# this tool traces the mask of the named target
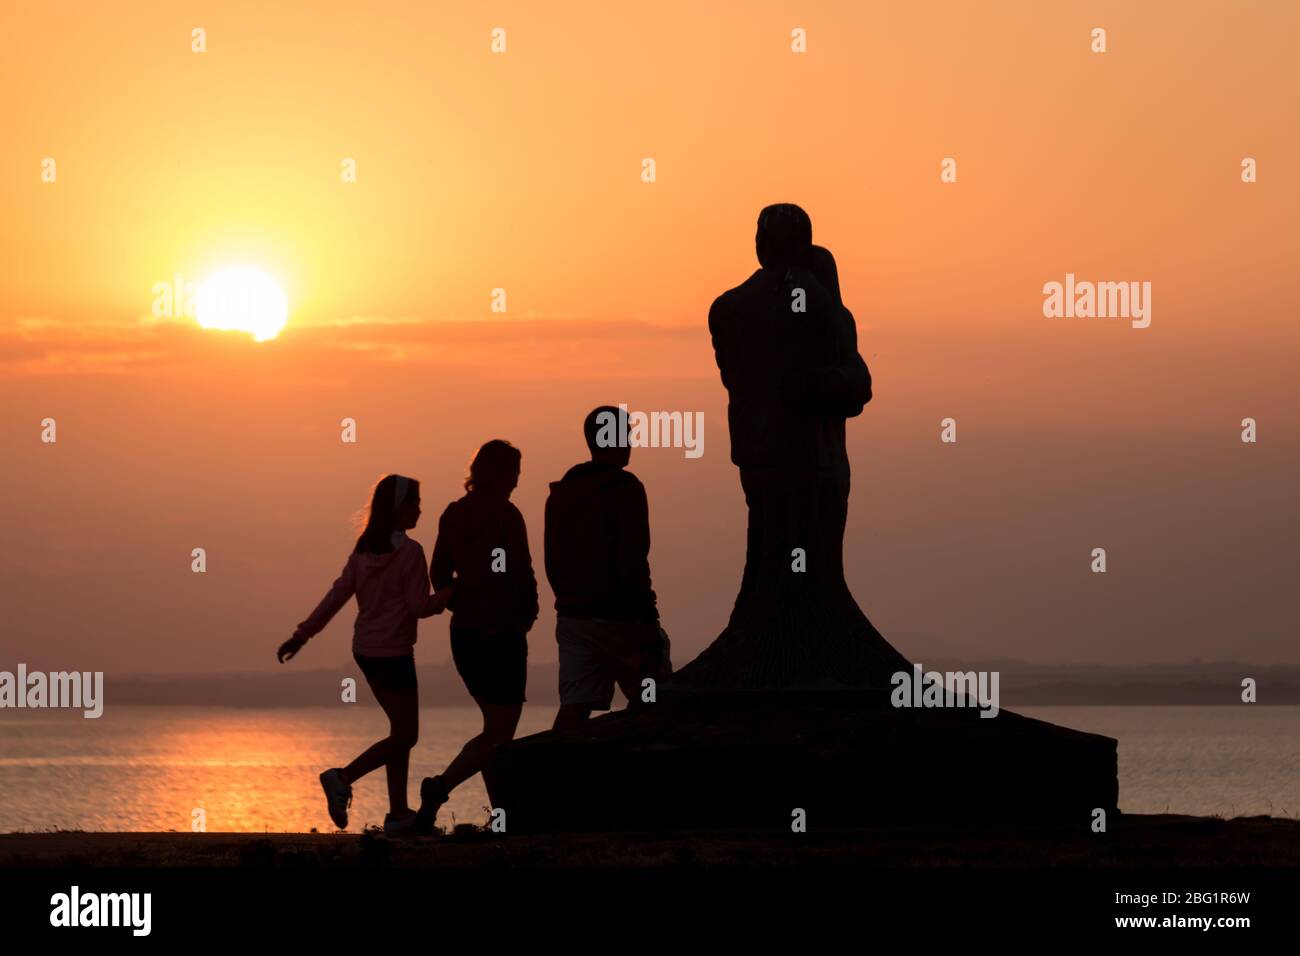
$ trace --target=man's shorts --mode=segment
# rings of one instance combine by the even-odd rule
[[[608,710],[612,704],[614,685],[618,685],[629,702],[634,704],[639,701],[643,679],[648,677],[658,681],[671,674],[668,635],[655,623],[625,622],[558,616],[556,631],[559,655],[559,689],[561,704],[586,706],[593,710]]]

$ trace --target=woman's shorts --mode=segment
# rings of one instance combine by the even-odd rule
[[[415,690],[418,686],[413,654],[394,657],[374,657],[354,654],[354,658],[372,689],[379,690]]]
[[[492,633],[476,628],[453,625],[450,629],[452,654],[457,669],[471,695],[477,700],[501,706],[513,706],[524,703],[527,668],[527,646],[526,635],[520,632]]]

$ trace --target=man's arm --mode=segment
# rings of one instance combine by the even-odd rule
[[[543,566],[548,582],[554,592],[557,578],[557,570],[559,557],[560,533],[555,521],[555,509],[553,495],[548,495],[544,510]]]
[[[644,486],[634,477],[620,492],[616,500],[615,535],[617,577],[619,584],[619,599],[630,604],[639,604],[648,600],[649,607],[644,609],[658,620],[654,594],[651,585],[651,576],[648,558],[650,547],[650,534],[648,514],[648,501]]]
[[[709,313],[708,324],[715,356],[715,360],[721,374],[722,382],[725,388],[730,389],[731,385],[728,376],[728,370],[730,366],[729,337],[723,309],[721,305],[723,299],[720,297],[713,302]]]

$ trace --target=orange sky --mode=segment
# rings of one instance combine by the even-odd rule
[[[519,493],[539,563],[544,486],[581,456],[581,414],[602,402],[706,412],[705,457],[646,450],[633,458],[651,496],[654,576],[676,651],[688,658],[722,628],[738,582],[744,517],[704,321],[711,298],[749,274],[755,213],[768,201],[799,201],[837,258],[878,396],[851,431],[855,484],[847,549],[851,583],[873,621],[907,653],[1130,661],[1228,657],[1297,662],[1292,591],[1297,570],[1298,245],[1296,6],[1278,3],[997,3],[495,4],[485,13],[413,4],[133,2],[8,5],[0,12],[1,156],[0,384],[6,628],[0,662],[168,671],[261,668],[331,580],[349,547],[348,518],[378,474],[399,469],[425,481],[424,544],[478,442],[506,436],[525,452]],[[155,283],[252,263],[280,280],[291,303],[289,328],[269,344],[149,318]],[[1043,318],[1041,287],[1065,277],[1152,282],[1153,324]],[[421,659],[445,659],[445,622],[422,625]],[[316,663],[345,660],[349,621],[340,620]],[[553,658],[550,615],[532,633],[535,656]],[[1086,572],[1095,546],[1112,554],[1105,580]],[[938,420],[959,419],[958,445],[938,444]],[[1242,417],[1259,419],[1259,445],[1237,440]],[[342,417],[358,419],[360,443],[338,442]],[[38,442],[43,417],[58,419],[58,445]],[[194,546],[209,551],[207,575],[189,573]],[[1108,30],[1108,53],[1089,52],[1092,27]],[[808,53],[790,52],[791,28],[808,30]],[[489,30],[507,29],[507,53],[491,54]],[[957,159],[958,183],[939,182],[942,158]],[[1258,160],[1259,182],[1240,182],[1244,156]],[[193,27],[207,30],[207,53],[190,52]],[[508,313],[488,311],[496,287],[507,290]],[[657,182],[640,181],[642,158],[657,160]],[[341,182],[343,158],[356,159],[358,182]],[[56,159],[57,182],[41,182],[43,158]]]

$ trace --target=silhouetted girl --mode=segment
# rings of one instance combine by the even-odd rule
[[[417,832],[431,832],[437,811],[455,787],[481,770],[491,800],[493,789],[490,762],[495,746],[512,740],[525,698],[527,654],[526,634],[538,616],[538,597],[524,520],[509,498],[519,480],[521,453],[506,441],[493,439],[482,446],[469,466],[465,496],[451,503],[442,514],[430,567],[430,580],[439,593],[451,589],[451,642],[454,664],[483,715],[483,731],[466,743],[459,754],[440,775],[422,780],[421,805],[416,825]]]
[[[390,474],[376,483],[362,532],[338,579],[315,609],[276,653],[281,663],[293,657],[355,594],[359,608],[353,635],[354,658],[390,722],[390,735],[376,743],[345,767],[326,770],[320,776],[332,821],[341,829],[347,828],[352,783],[381,766],[386,766],[390,808],[383,827],[388,833],[410,829],[416,816],[407,803],[408,756],[418,739],[418,693],[413,651],[417,636],[417,620],[443,611],[451,592],[430,594],[423,547],[404,533],[416,525],[421,514],[418,481]]]

